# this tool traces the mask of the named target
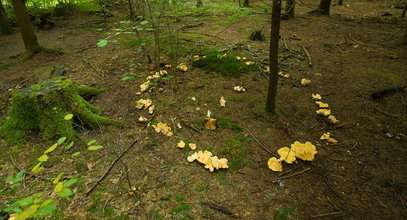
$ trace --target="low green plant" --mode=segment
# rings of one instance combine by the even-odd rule
[[[243,59],[223,52],[210,52],[205,55],[200,57],[192,62],[192,66],[195,67],[201,68],[209,72],[216,72],[225,77],[239,77],[242,73],[247,72],[256,68],[254,65]]]
[[[281,208],[280,208],[274,217],[274,220],[288,220],[290,216],[295,211],[291,208],[287,207],[283,207]]]

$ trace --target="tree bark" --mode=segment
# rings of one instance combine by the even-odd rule
[[[203,5],[203,1],[201,0],[197,0],[196,8],[197,6],[198,8],[202,6]]]
[[[42,48],[39,44],[36,36],[34,32],[33,27],[30,21],[28,10],[23,0],[12,0],[13,9],[14,9],[16,15],[17,21],[19,25],[21,34],[25,45],[26,52],[26,56],[29,57],[37,53],[42,50]]]
[[[404,18],[406,13],[407,7],[407,1],[406,3],[402,13],[401,18]]]
[[[295,15],[295,0],[287,0],[286,2],[286,6],[285,13],[287,18],[293,18]]]
[[[266,111],[270,113],[275,114],[275,103],[277,91],[278,73],[278,51],[279,35],[280,29],[281,7],[281,0],[273,0],[272,14],[271,33],[270,42],[269,65],[270,73],[269,78],[269,82],[268,93],[266,103]]]
[[[343,0],[339,0],[338,3],[338,5],[343,5]]]
[[[0,1],[0,27],[3,34],[11,34],[12,32],[12,30],[3,5],[1,1],[1,0]]]
[[[329,15],[330,13],[330,9],[331,1],[333,0],[322,0],[320,1],[319,10],[320,14],[325,15]]]
[[[249,0],[244,0],[243,7],[250,7],[250,4]]]

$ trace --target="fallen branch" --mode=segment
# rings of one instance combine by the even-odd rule
[[[303,50],[305,53],[308,59],[309,63],[309,67],[312,67],[313,66],[312,63],[311,57],[307,49],[302,45],[300,45]]]
[[[355,42],[359,44],[363,44],[362,45],[366,43],[364,43],[359,41],[352,37],[351,33],[349,33],[349,38]]]
[[[311,168],[307,168],[298,172],[294,173],[293,174],[280,177],[276,178],[279,180],[285,179],[296,176],[297,175],[304,173],[310,170],[311,170]]]
[[[85,193],[86,196],[90,196],[88,195],[96,189],[96,188],[104,179],[110,172],[116,163],[137,143],[137,141],[134,141],[131,145],[116,158],[111,164],[106,172],[99,179],[94,186]]]
[[[202,202],[202,204],[203,204],[214,210],[218,211],[224,214],[235,218],[240,218],[237,216],[227,209],[223,207],[213,203],[207,202]]]
[[[84,59],[85,63],[86,63],[97,73],[101,76],[103,76],[103,72],[102,74],[93,64],[91,64],[88,60]]]
[[[250,130],[248,128],[247,130],[252,137],[256,142],[257,143],[258,143],[261,148],[262,148],[271,155],[275,157],[279,157],[274,153],[272,152],[259,142],[255,136],[254,138],[254,136]]]
[[[322,214],[316,215],[309,218],[307,219],[313,219],[325,217],[337,215],[340,215],[345,214],[341,211],[337,211],[339,212],[334,212]]]
[[[200,133],[200,131],[196,128],[192,126],[192,125],[187,122],[182,120],[182,123],[187,127],[195,131],[195,132]]]

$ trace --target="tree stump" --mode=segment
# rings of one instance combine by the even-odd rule
[[[12,94],[12,106],[10,111],[8,120],[1,125],[0,132],[8,144],[14,144],[18,143],[31,134],[37,134],[45,140],[56,139],[54,138],[65,137],[70,138],[76,135],[74,128],[79,126],[87,128],[94,128],[103,125],[119,124],[120,121],[107,118],[100,115],[101,111],[86,101],[95,95],[105,91],[105,87],[100,89],[82,86],[80,86],[63,77],[58,77],[24,88],[14,90]],[[73,114],[72,120],[65,120],[64,117],[69,114]]]

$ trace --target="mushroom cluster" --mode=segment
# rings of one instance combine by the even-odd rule
[[[205,165],[205,168],[210,170],[210,172],[213,172],[216,168],[216,170],[220,169],[224,169],[229,168],[227,162],[228,164],[228,160],[225,158],[219,158],[216,156],[212,156],[212,153],[206,150],[204,151],[200,151],[196,152],[188,157],[187,160],[190,162],[192,162],[196,160],[201,163]]]

